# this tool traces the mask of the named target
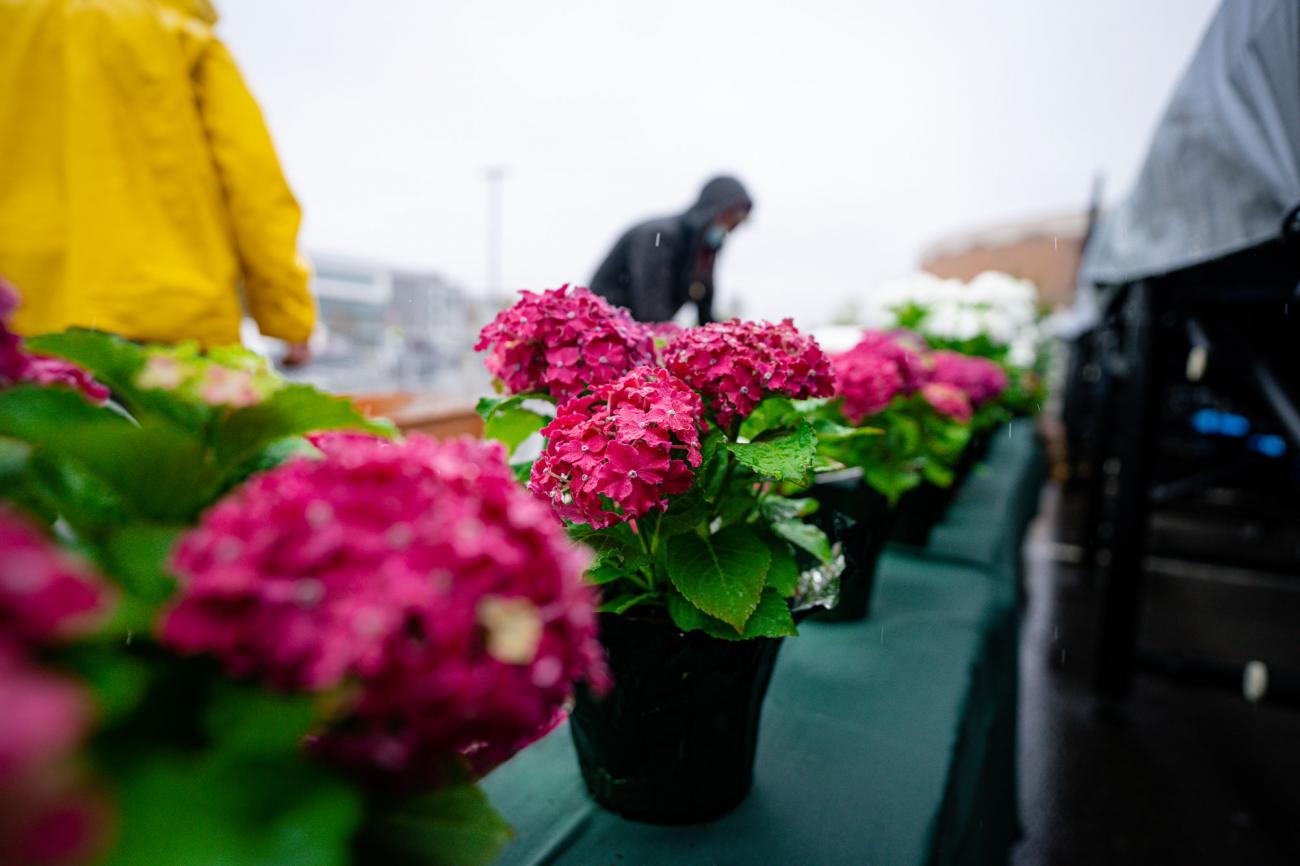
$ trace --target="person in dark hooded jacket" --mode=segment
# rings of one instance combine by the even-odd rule
[[[741,183],[733,177],[719,175],[706,183],[696,203],[682,214],[650,220],[630,228],[618,240],[593,277],[590,288],[614,304],[628,308],[635,319],[644,322],[665,322],[671,320],[688,301],[696,305],[700,325],[713,321],[714,267],[717,256],[728,234],[747,217],[753,206],[751,198]]]

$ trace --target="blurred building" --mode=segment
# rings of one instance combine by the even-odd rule
[[[1072,302],[1087,221],[1085,212],[1002,224],[947,236],[930,245],[921,255],[921,268],[941,277],[968,280],[987,270],[998,270],[1031,280],[1038,286],[1041,302],[1051,308],[1067,307]]]
[[[437,273],[403,268],[363,259],[329,254],[316,254],[311,257],[314,271],[312,286],[320,311],[312,363],[292,377],[338,392],[365,393],[402,391],[421,393],[467,393],[479,390],[479,378],[472,348],[477,331],[486,320],[485,306]]]

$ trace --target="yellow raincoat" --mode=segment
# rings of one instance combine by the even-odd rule
[[[295,249],[301,211],[282,173],[261,114],[228,51],[212,32],[217,17],[207,0],[0,0],[0,271],[24,296],[14,325],[20,333],[36,334],[78,325],[116,332],[134,339],[172,342],[191,337],[208,346],[239,342],[241,285],[248,310],[264,334],[293,342],[306,341],[315,322],[307,268]]]

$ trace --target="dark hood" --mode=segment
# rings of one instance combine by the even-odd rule
[[[727,211],[737,207],[752,209],[753,203],[747,191],[740,181],[730,176],[718,176],[708,181],[704,186],[697,201],[684,215],[685,220],[690,227],[697,229],[709,225]]]

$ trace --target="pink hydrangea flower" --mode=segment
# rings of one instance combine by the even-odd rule
[[[852,351],[867,354],[874,354],[892,361],[896,365],[902,380],[902,393],[912,394],[929,380],[931,371],[928,359],[928,348],[923,338],[913,332],[901,329],[891,332],[867,331]]]
[[[583,288],[565,286],[538,294],[522,290],[520,300],[497,315],[480,333],[475,351],[489,351],[485,366],[512,393],[545,392],[562,401],[576,397],[588,389],[610,382],[634,367],[654,362],[654,344],[650,332],[627,313]]]
[[[920,392],[925,401],[937,412],[957,422],[966,423],[970,421],[973,411],[970,401],[965,392],[954,386],[943,383],[935,382],[922,385]]]
[[[70,634],[93,624],[96,615],[105,609],[109,595],[106,585],[76,558],[50,541],[28,521],[6,508],[0,507],[0,631],[22,640],[35,643]]]
[[[776,325],[768,322],[748,322],[735,319],[684,330],[664,351],[664,366],[707,398],[719,424],[727,429],[735,421],[745,419],[765,396],[779,395],[798,399],[833,395],[834,387],[830,361],[813,337],[798,332],[789,318]]]
[[[35,667],[16,644],[3,640],[0,644],[0,706],[5,709],[0,714],[0,788],[31,775],[54,760],[75,748],[87,730],[90,718],[91,704],[83,689],[75,683]]]
[[[67,387],[80,392],[90,401],[102,405],[110,395],[109,390],[76,364],[59,358],[32,353],[26,350],[20,337],[8,328],[8,319],[19,306],[19,296],[16,290],[0,277],[0,389],[26,383],[47,387]]]
[[[932,352],[929,356],[932,369],[931,381],[952,385],[965,392],[974,406],[979,406],[995,398],[1005,390],[1009,383],[1008,377],[1000,365],[986,358],[966,355],[956,352],[944,350]]]
[[[842,410],[846,418],[853,424],[860,424],[867,418],[884,410],[903,389],[903,378],[895,361],[865,345],[861,344],[855,348],[836,356],[832,359],[837,391],[842,398]]]
[[[601,528],[667,508],[667,497],[688,490],[701,459],[699,432],[702,419],[702,400],[697,392],[662,368],[641,367],[596,390],[593,395],[560,405],[556,419],[542,430],[548,445],[533,467],[529,489],[549,502],[560,518]]]
[[[0,862],[24,866],[87,862],[102,841],[107,824],[104,803],[86,787],[75,765],[75,753],[87,733],[92,714],[91,698],[80,684],[34,666],[23,647],[4,636],[0,640],[0,774]]]
[[[589,557],[570,544],[546,507],[517,486],[499,445],[460,440],[442,443],[415,434],[403,443],[352,434],[313,436],[323,459],[299,458],[255,477],[206,513],[199,526],[181,539],[172,558],[181,594],[161,625],[162,641],[183,652],[212,652],[236,675],[257,675],[282,688],[316,690],[349,683],[354,702],[343,718],[317,741],[317,750],[351,765],[382,771],[431,772],[438,762],[478,743],[515,744],[549,720],[566,698],[573,680],[587,676],[600,685],[606,676],[596,635],[593,594],[581,578]]]

